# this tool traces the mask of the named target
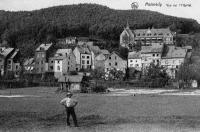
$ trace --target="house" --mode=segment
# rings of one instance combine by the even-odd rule
[[[35,64],[34,58],[29,58],[31,59],[27,59],[24,63],[23,65],[24,67],[25,73],[33,73],[34,72],[34,68]]]
[[[184,63],[187,56],[187,49],[179,47],[172,46],[168,46],[167,51],[167,53],[163,55],[161,62],[161,66],[165,67],[168,70],[166,70],[168,74],[171,78],[175,78],[176,72],[179,69],[180,65]]]
[[[51,54],[52,54],[53,49],[53,45],[52,43],[50,44],[42,44],[36,49],[35,54],[35,59],[34,57],[35,63],[35,72],[38,73],[44,73],[48,71],[48,59],[49,59]]]
[[[164,45],[162,44],[153,44],[155,45],[147,46],[142,46],[141,49],[142,68],[145,69],[148,67],[149,67],[150,64],[153,63],[156,65],[158,65],[156,64],[160,65],[162,55],[164,47]]]
[[[58,80],[58,81],[60,84],[60,86],[61,90],[72,91],[80,91],[81,89],[81,85],[83,77],[82,75],[68,75],[66,76],[61,76]]]
[[[7,73],[8,69],[9,68],[13,68],[9,66],[11,66],[10,63],[8,67],[8,60],[11,56],[12,58],[12,56],[15,51],[15,49],[13,48],[0,47],[0,66],[1,76],[5,75]]]
[[[125,73],[126,73],[127,65],[127,60],[120,56],[119,53],[118,53],[114,51],[114,52],[111,53],[105,61],[105,72],[109,72],[109,70],[114,69],[122,71]]]
[[[75,71],[76,69],[76,63],[75,59],[76,59],[74,54],[73,53],[71,49],[58,49],[55,55],[54,60],[54,75],[57,79],[58,78],[63,75],[66,74],[67,74],[72,71]]]
[[[105,69],[105,61],[107,58],[107,56],[105,54],[101,53],[97,55],[94,60],[94,66],[97,70],[97,68],[101,68]]]
[[[74,54],[76,59],[76,70],[79,71],[81,69],[91,69],[92,67],[92,54],[90,50],[89,50],[87,46],[77,46],[73,51]]]
[[[142,65],[141,52],[129,52],[128,55],[128,68],[133,68],[137,70],[137,71],[141,71],[142,69]]]
[[[120,45],[129,49],[130,50],[134,50],[134,47],[136,43],[139,43],[143,45],[152,45],[154,43],[163,43],[169,45],[173,45],[174,43],[174,38],[176,34],[177,33],[171,32],[169,28],[164,28],[154,29],[156,28],[140,29],[132,30],[130,29],[128,23],[127,26],[123,31],[120,36]]]
[[[19,76],[21,68],[20,61],[20,54],[19,49],[15,49],[15,50],[11,56],[7,59],[7,71],[11,71],[15,73],[14,74],[15,76]]]

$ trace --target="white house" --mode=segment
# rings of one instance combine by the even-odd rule
[[[130,68],[134,68],[139,71],[141,71],[142,67],[142,65],[141,52],[129,52],[128,57],[128,67]]]

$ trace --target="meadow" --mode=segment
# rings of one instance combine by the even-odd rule
[[[188,96],[156,95],[152,94],[146,95],[124,96],[107,96],[107,94],[85,94],[77,93],[73,95],[79,102],[76,111],[80,128],[75,128],[66,126],[66,120],[65,109],[59,103],[61,99],[65,97],[65,93],[56,92],[57,88],[37,87],[36,88],[14,89],[0,90],[0,131],[16,132],[27,131],[31,132],[40,131],[65,131],[69,132],[73,131],[87,131],[91,132],[96,131],[142,131],[140,132],[149,131],[200,131],[200,96]],[[11,95],[19,95],[15,97],[9,97]],[[20,95],[27,95],[24,97]],[[7,95],[8,97],[2,97]]]

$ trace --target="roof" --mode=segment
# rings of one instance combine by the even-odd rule
[[[150,53],[162,53],[163,49],[164,46],[162,45],[154,45],[150,46],[142,46],[141,49],[141,53],[145,54]]]
[[[108,50],[104,49],[102,49],[101,52],[102,53],[106,55],[109,55],[110,53]]]
[[[19,53],[19,49],[16,49],[15,51],[10,58],[12,59],[16,57],[15,56]]]
[[[128,27],[127,26],[124,30],[132,37],[134,37],[133,31]]]
[[[41,51],[42,50],[46,51],[54,44],[50,43],[52,44],[42,44],[35,50],[37,51]]]
[[[77,46],[77,48],[81,54],[91,54],[90,50],[86,47],[81,46]]]
[[[81,75],[68,75],[66,76],[61,76],[58,80],[58,82],[67,82],[80,83],[82,82],[83,76]]]
[[[124,60],[126,60],[126,58],[124,58],[124,57],[120,55],[121,54],[115,51],[113,51],[108,57],[108,58],[113,54],[115,54],[119,57]]]
[[[128,59],[140,59],[141,57],[141,52],[129,52],[128,55]]]
[[[91,51],[95,53],[93,54],[97,54],[96,55],[100,53],[101,53],[101,49],[97,46],[89,46],[88,47],[90,50]]]
[[[24,63],[24,65],[30,65],[34,63],[34,58],[29,58],[31,59],[27,59]]]
[[[178,58],[185,58],[187,54],[187,49],[186,49],[179,47],[172,46],[168,46],[168,50],[166,55],[161,58],[165,59]]]
[[[65,56],[71,53],[72,51],[72,49],[58,49],[56,52],[55,57],[56,55],[59,56]]]
[[[13,48],[0,47],[0,55],[1,55],[5,57],[6,57],[15,49]]]
[[[169,36],[171,33],[172,35],[172,33],[169,28],[163,28],[157,29],[151,28],[153,29],[148,28],[150,29],[141,29],[133,30],[133,31],[137,37],[157,37],[161,36],[159,37],[165,36]]]

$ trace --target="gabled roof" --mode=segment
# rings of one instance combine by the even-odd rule
[[[6,57],[15,49],[13,48],[0,47],[0,55],[4,56],[2,57]]]
[[[165,46],[161,45],[155,45],[157,46],[151,45],[153,46],[142,46],[141,48],[141,52],[142,54],[155,53],[162,53],[163,51],[163,47]]]
[[[95,55],[99,55],[97,54],[101,53],[101,51],[99,47],[97,46],[96,46],[90,45],[92,46],[88,46],[89,50],[92,51]]]
[[[102,53],[105,55],[109,55],[110,53],[108,50],[104,49],[102,49],[101,52]]]
[[[11,59],[15,58],[15,56],[19,53],[19,49],[16,49],[15,51],[10,58]]]
[[[141,57],[141,52],[129,52],[128,55],[128,59],[140,59]]]
[[[126,60],[126,58],[122,57],[118,52],[114,51],[108,56],[108,58],[107,59],[114,54],[115,54],[123,60]]]
[[[42,44],[35,50],[38,51],[42,51],[40,50],[46,51],[54,44],[50,43],[52,44]]]
[[[168,50],[166,55],[161,58],[165,59],[178,58],[185,58],[187,54],[187,49],[186,49],[179,47],[172,46],[168,46]]]
[[[58,80],[58,82],[66,82],[77,83],[81,83],[83,78],[83,76],[81,75],[69,75],[65,76],[61,76]]]

